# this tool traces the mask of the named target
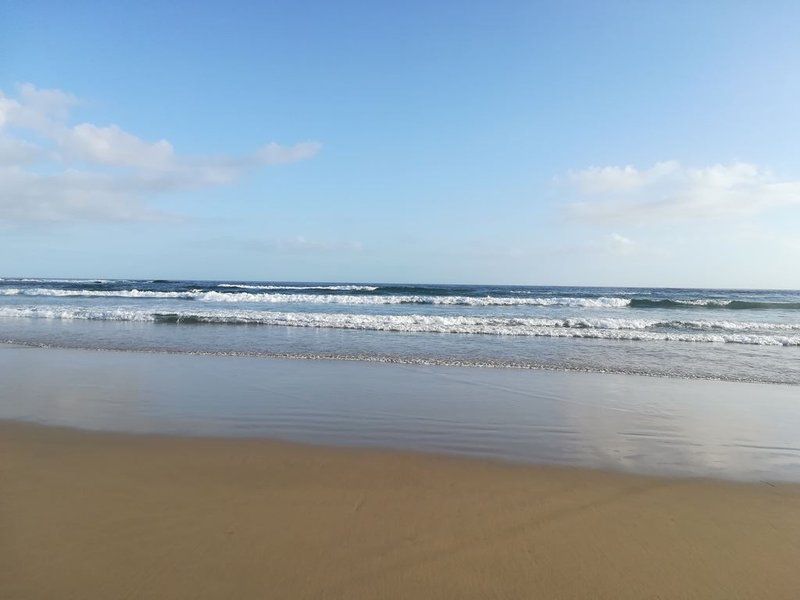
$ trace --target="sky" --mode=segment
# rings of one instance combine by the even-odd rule
[[[797,2],[342,2],[36,2],[6,1],[0,9],[0,276],[90,277],[783,288],[800,288],[800,6]]]

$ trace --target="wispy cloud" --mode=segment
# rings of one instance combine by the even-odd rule
[[[773,208],[800,203],[800,181],[779,179],[770,170],[748,163],[720,164],[697,168],[683,166],[678,161],[665,161],[646,169],[629,166],[594,167],[569,173],[562,180],[573,186],[583,199],[570,204],[569,208],[573,215],[594,220],[619,221],[645,221],[651,218],[722,218],[754,215]]]
[[[0,91],[0,221],[147,220],[169,218],[148,203],[157,194],[229,184],[251,171],[270,165],[286,164],[311,158],[319,152],[321,145],[317,142],[304,142],[286,146],[271,142],[245,156],[186,156],[178,154],[168,140],[147,141],[113,124],[71,123],[69,118],[80,100],[62,90],[41,90],[30,84],[21,84],[13,97]]]
[[[621,254],[627,254],[633,251],[636,245],[636,242],[629,238],[615,232],[607,236],[605,240],[608,247],[611,251]]]
[[[251,240],[245,243],[248,249],[273,253],[288,254],[324,254],[331,253],[335,254],[361,252],[363,248],[363,244],[357,241],[337,240],[320,240],[310,239],[303,236],[295,236],[286,238],[276,238],[257,240]]]

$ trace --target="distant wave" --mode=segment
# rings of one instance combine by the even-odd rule
[[[221,283],[216,287],[227,288],[242,289],[265,290],[319,290],[342,291],[375,291],[379,289],[375,286],[355,285],[279,285],[274,284],[266,285],[244,284],[235,284]]]
[[[522,305],[612,308],[629,306],[630,300],[622,298],[593,298],[559,297],[527,298],[487,296],[476,297],[470,296],[377,295],[302,294],[227,292],[197,290],[183,291],[156,291],[132,289],[128,290],[86,290],[39,288],[0,288],[0,295],[12,296],[94,297],[152,298],[196,300],[206,302],[290,303],[331,304],[422,304],[478,306],[513,306]]]
[[[167,312],[124,309],[96,309],[72,307],[0,307],[0,318],[35,318],[69,320],[132,321],[191,325],[212,324],[284,326],[417,333],[438,333],[509,336],[560,337],[659,342],[664,341],[784,346],[800,346],[800,335],[788,335],[800,330],[800,325],[768,323],[745,323],[721,321],[667,321],[627,319],[556,319],[407,315],[382,315],[253,311],[213,311]]]
[[[630,306],[636,308],[705,308],[741,310],[775,309],[796,310],[800,309],[800,302],[773,302],[715,299],[645,299],[635,298],[630,300]]]
[[[128,298],[141,299],[178,299],[205,302],[250,303],[292,303],[358,305],[404,305],[499,306],[525,306],[614,309],[619,308],[658,309],[777,310],[800,310],[800,302],[709,298],[650,298],[607,296],[573,296],[483,295],[375,293],[351,294],[338,292],[374,292],[385,288],[363,285],[319,285],[233,284],[227,283],[215,284],[216,289],[153,290],[149,289],[94,289],[14,286],[13,282],[10,286],[0,287],[0,296]],[[104,280],[46,280],[50,282],[102,284]],[[41,280],[28,280],[35,283]]]
[[[26,283],[59,283],[78,284],[82,283],[87,284],[106,284],[111,282],[113,280],[103,279],[76,279],[44,278],[0,278],[0,281]]]
[[[528,298],[489,296],[461,296],[401,295],[343,295],[266,293],[262,294],[246,293],[222,293],[211,291],[209,292],[192,292],[194,299],[206,302],[288,303],[366,305],[387,305],[410,304],[470,306],[519,306],[526,305],[537,306],[602,307],[612,308],[628,306],[628,299],[612,298],[582,298],[562,297]]]
[[[0,288],[0,296],[35,296],[46,297],[113,297],[136,298],[175,298],[192,299],[196,296],[195,292],[173,292],[151,291],[134,289],[126,290],[96,290],[74,289],[32,288],[12,288]]]

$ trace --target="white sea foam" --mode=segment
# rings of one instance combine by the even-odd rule
[[[222,293],[211,291],[207,292],[197,292],[196,299],[207,302],[287,303],[330,304],[371,305],[421,304],[477,306],[517,306],[522,305],[612,308],[628,306],[630,300],[621,298],[574,298],[570,297],[520,298],[489,296],[474,297],[470,296],[393,295],[363,295],[289,294],[271,293],[267,294],[239,293]]]
[[[621,308],[630,305],[630,299],[609,297],[590,298],[570,297],[547,297],[529,298],[486,296],[477,297],[467,296],[393,295],[288,294],[278,293],[223,292],[199,290],[181,291],[154,291],[133,289],[127,290],[71,290],[47,288],[1,288],[0,295],[9,296],[104,297],[182,299],[210,302],[284,303],[371,305],[421,304],[479,306],[560,306],[580,308]]]
[[[696,332],[677,330],[665,330],[670,323],[642,320],[602,319],[555,319],[412,315],[382,315],[225,310],[170,313],[125,308],[105,309],[30,306],[32,307],[0,307],[0,318],[36,318],[70,320],[90,320],[263,325],[418,333],[438,333],[509,336],[581,338],[657,342],[669,341],[707,343],[730,343],[754,345],[800,346],[800,335],[786,335],[786,331],[800,328],[794,325],[736,323],[734,330],[725,330],[726,322],[695,322],[697,329],[721,330]],[[768,331],[769,326],[784,333],[779,335]],[[672,322],[674,326],[686,326],[688,322]]]
[[[309,285],[305,286],[291,285],[278,285],[272,284],[268,285],[242,284],[231,284],[223,283],[217,285],[217,287],[226,288],[259,290],[318,290],[341,291],[374,291],[379,288],[375,286],[357,285]]]
[[[673,301],[677,304],[681,304],[689,306],[718,306],[723,307],[727,306],[731,304],[731,300],[709,299],[677,299]]]
[[[70,297],[112,297],[135,298],[162,298],[195,299],[199,292],[172,292],[148,291],[135,289],[127,290],[82,290],[39,288],[0,288],[0,296],[9,296]]]
[[[102,279],[70,279],[48,278],[0,278],[0,281],[4,281],[26,283],[75,283],[98,284],[110,283],[112,280]]]

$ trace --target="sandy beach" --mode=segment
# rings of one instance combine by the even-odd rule
[[[646,477],[569,468],[543,467],[385,451],[320,447],[257,440],[197,438],[98,433],[7,422],[0,425],[0,597],[7,599],[62,598],[517,598],[795,598],[800,583],[800,486],[752,484]]]
[[[800,600],[800,109],[800,1],[796,2],[189,2],[5,2],[0,16],[0,600]]]

